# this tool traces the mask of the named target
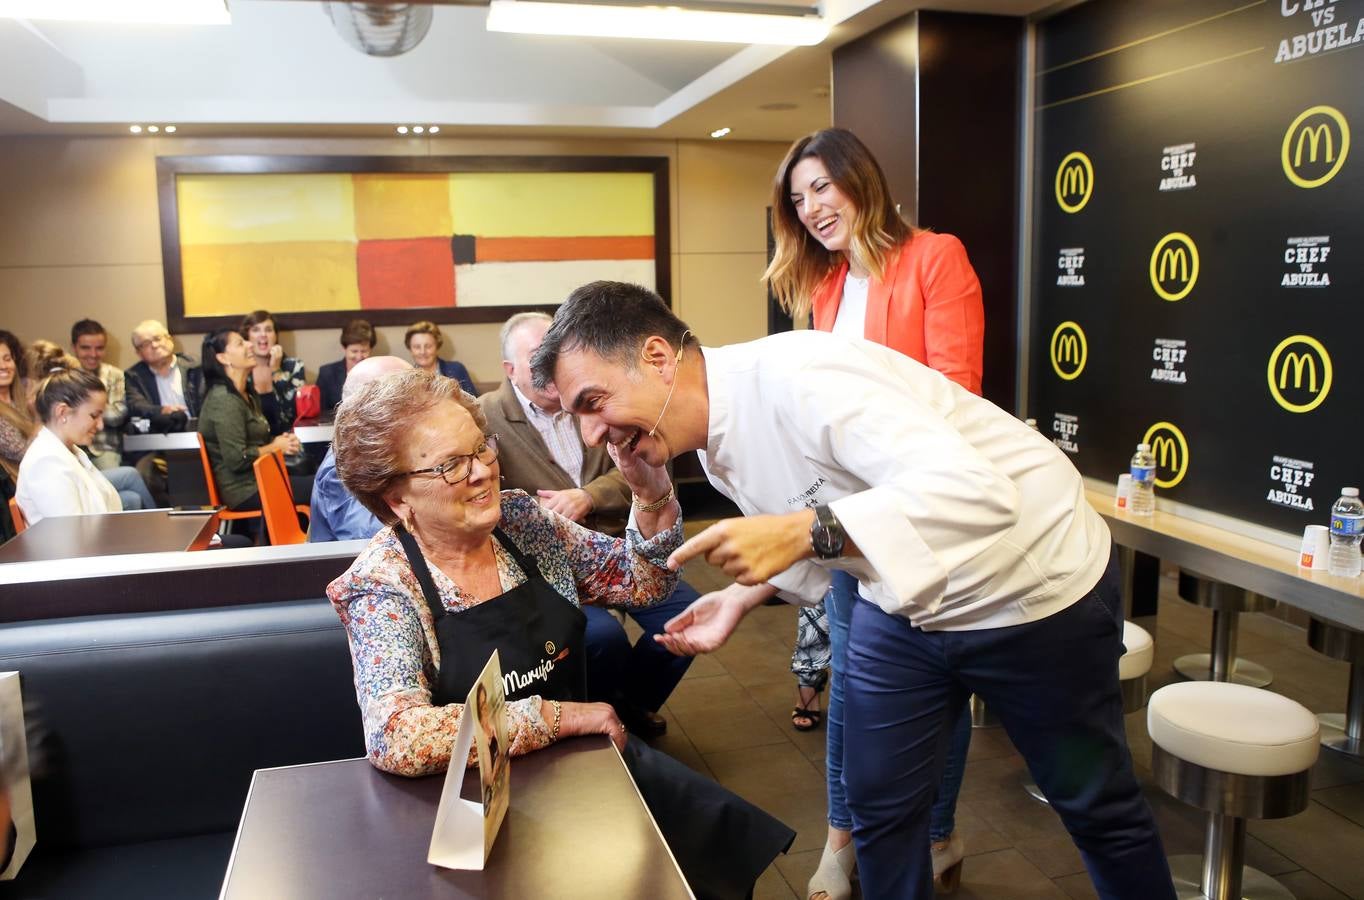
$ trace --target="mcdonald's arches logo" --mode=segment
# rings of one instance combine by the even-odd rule
[[[1331,388],[1333,376],[1331,359],[1324,346],[1315,338],[1300,334],[1286,338],[1278,344],[1270,355],[1267,372],[1269,390],[1276,403],[1284,409],[1294,413],[1305,413],[1316,409],[1326,398]]]
[[[1073,151],[1064,158],[1058,167],[1055,178],[1055,191],[1057,202],[1063,211],[1070,214],[1077,213],[1086,206],[1093,192],[1094,180],[1094,170],[1091,162],[1085,154],[1079,151]]]
[[[1285,133],[1281,150],[1282,167],[1290,182],[1304,189],[1316,188],[1330,181],[1342,168],[1350,149],[1350,134],[1347,120],[1340,111],[1330,106],[1318,105],[1307,109],[1294,119]]]
[[[1064,380],[1073,380],[1081,374],[1087,361],[1087,342],[1085,334],[1078,324],[1072,321],[1066,321],[1057,326],[1050,340],[1050,357],[1053,368],[1057,375]]]
[[[1181,483],[1187,473],[1189,461],[1189,450],[1187,442],[1180,429],[1170,422],[1162,421],[1154,424],[1146,431],[1143,441],[1151,446],[1151,450],[1156,462],[1156,472],[1155,485],[1163,489],[1170,488]]]
[[[1157,295],[1168,301],[1180,301],[1191,292],[1198,278],[1200,262],[1195,242],[1186,234],[1179,232],[1171,232],[1159,240],[1151,254],[1149,267],[1151,284]]]

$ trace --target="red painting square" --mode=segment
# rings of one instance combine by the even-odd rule
[[[443,237],[359,241],[357,248],[357,267],[361,309],[408,309],[456,306],[454,267],[450,239]]]

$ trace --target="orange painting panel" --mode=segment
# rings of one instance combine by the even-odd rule
[[[537,261],[654,259],[654,236],[602,236],[598,237],[505,237],[499,238],[477,237],[476,242],[476,262],[510,262]]]
[[[408,309],[438,307],[452,307],[456,305],[455,273],[450,239],[446,237],[397,240],[361,240],[357,247],[357,271],[361,309]]]

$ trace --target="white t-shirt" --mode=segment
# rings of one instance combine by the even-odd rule
[[[865,323],[866,319],[869,278],[855,278],[850,272],[845,279],[842,295],[832,330],[833,334],[854,338],[863,338],[865,334]]]
[[[179,366],[173,364],[166,376],[161,375],[153,370],[162,406],[187,406],[183,385],[182,375]]]
[[[709,398],[709,438],[700,459],[712,484],[748,514],[782,514],[828,504],[864,558],[800,562],[769,581],[790,598],[817,604],[829,586],[831,568],[845,569],[858,577],[863,597],[927,630],[970,630],[1015,625],[1051,616],[1084,597],[1098,583],[1110,555],[1110,534],[1100,515],[1088,505],[1079,473],[1058,447],[1014,417],[907,356],[871,342],[808,330],[780,334],[746,344],[703,349]]]

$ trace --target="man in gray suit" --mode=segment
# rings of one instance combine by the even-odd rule
[[[499,435],[499,461],[504,488],[525,490],[548,508],[588,528],[618,537],[624,533],[632,499],[630,490],[603,446],[585,447],[575,417],[563,410],[552,386],[543,392],[532,385],[529,359],[542,340],[552,318],[542,313],[522,313],[510,318],[501,331],[502,362],[507,379],[497,390],[478,398],[491,432]],[[632,648],[622,625],[604,609],[586,606],[589,692],[593,700],[613,702],[624,724],[642,737],[658,736],[666,731],[666,722],[656,713],[685,673],[691,658],[672,656],[652,639],[669,620],[686,609],[700,594],[681,580],[670,598],[648,609],[627,611],[645,633]]]

